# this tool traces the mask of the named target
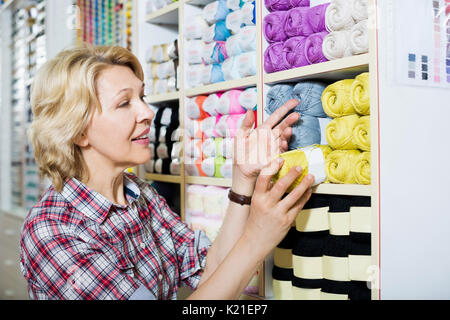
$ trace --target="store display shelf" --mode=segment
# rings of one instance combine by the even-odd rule
[[[167,94],[152,95],[147,98],[148,103],[151,104],[157,104],[165,102],[174,101],[179,100],[180,96],[180,92],[176,91],[178,92],[165,93]]]
[[[197,96],[202,94],[206,94],[215,92],[226,91],[232,89],[249,87],[256,86],[257,80],[257,76],[246,77],[246,78],[228,81],[198,87],[186,90],[185,93],[187,97]]]
[[[157,174],[151,174],[147,173],[145,176],[145,180],[152,181],[164,182],[181,184],[183,182],[183,178],[180,176],[171,175]]]
[[[369,54],[363,54],[330,61],[311,65],[264,75],[264,83],[268,85],[283,82],[292,82],[314,78],[315,79],[320,79],[334,81],[347,78],[352,78],[356,75],[363,72],[369,71],[369,62],[370,58]]]
[[[185,180],[187,184],[191,184],[210,185],[226,187],[231,187],[232,183],[232,179],[218,178],[205,177],[193,176],[186,176]]]
[[[180,2],[178,1],[164,7],[154,12],[147,15],[146,21],[147,23],[160,24],[165,24],[178,25],[178,10],[180,6]]]
[[[320,194],[328,194],[343,195],[366,196],[372,196],[372,185],[343,184],[335,184],[327,183],[325,184],[321,184],[313,188],[313,193]]]

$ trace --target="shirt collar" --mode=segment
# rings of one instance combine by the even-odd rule
[[[83,183],[75,178],[66,180],[61,195],[71,203],[73,207],[84,214],[90,219],[100,224],[105,220],[112,206],[118,206],[116,207],[126,208],[126,206],[115,204],[99,193],[93,190]],[[141,193],[137,184],[124,174],[124,179],[123,179],[125,194],[130,204],[138,199]]]

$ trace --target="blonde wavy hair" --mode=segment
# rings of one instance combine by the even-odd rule
[[[39,167],[39,173],[41,177],[49,177],[58,193],[62,190],[65,180],[73,177],[83,181],[88,180],[88,172],[79,146],[74,143],[85,131],[95,111],[102,112],[96,89],[96,81],[99,75],[104,69],[116,65],[129,67],[142,82],[144,78],[142,67],[136,56],[126,49],[121,47],[95,46],[85,44],[80,46],[60,52],[57,56],[44,64],[38,71],[31,88],[31,105],[34,118],[28,132],[28,136],[34,149],[34,154]]]

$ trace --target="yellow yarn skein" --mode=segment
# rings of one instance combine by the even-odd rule
[[[370,100],[369,73],[365,72],[357,76],[351,87],[350,94],[351,102],[356,112],[361,115],[365,116],[370,114]]]
[[[304,151],[300,148],[295,150],[290,151],[280,154],[279,157],[284,159],[283,165],[277,174],[273,176],[273,181],[275,182],[286,175],[294,167],[299,166],[303,169],[302,173],[292,184],[287,190],[286,193],[291,192],[294,188],[300,184],[304,177],[308,174],[309,170],[309,165],[307,157]],[[327,157],[332,151],[331,148],[327,145],[314,145],[310,147],[316,148],[320,148],[323,154],[325,161]]]
[[[355,173],[354,174],[356,182],[356,183],[361,184],[367,185],[371,183],[371,152],[362,152],[359,156],[356,165],[354,169]]]
[[[322,94],[321,98],[324,112],[329,116],[333,118],[336,118],[356,113],[351,100],[350,94],[352,86],[355,80],[353,79],[345,79],[336,82],[326,87]]]
[[[370,116],[364,116],[359,118],[353,132],[354,142],[356,146],[360,149],[364,151],[370,151],[371,147],[370,130]]]
[[[354,171],[354,169],[361,153],[359,150],[335,150],[330,153],[326,159],[325,169],[327,177],[332,183],[349,184],[355,184],[356,182]]]
[[[334,149],[343,150],[347,150],[358,149],[354,142],[353,132],[359,120],[359,116],[355,114],[350,115],[334,119],[327,125],[325,132],[327,141],[330,147]]]

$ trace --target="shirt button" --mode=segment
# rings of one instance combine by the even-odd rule
[[[161,282],[163,278],[163,276],[164,275],[160,274],[159,273],[158,278]]]
[[[146,246],[145,243],[141,242],[140,245],[141,248],[144,249],[145,249]]]

